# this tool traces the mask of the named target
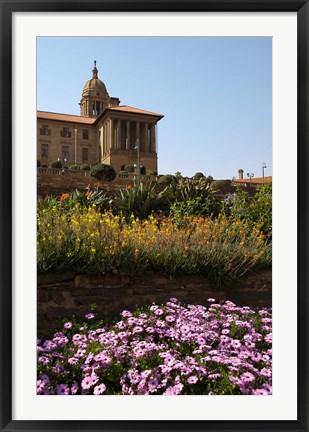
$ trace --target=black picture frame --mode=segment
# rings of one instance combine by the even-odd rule
[[[308,0],[195,0],[191,1],[171,0],[167,1],[161,0],[95,0],[91,1],[79,0],[71,1],[49,0],[45,1],[37,0],[30,1],[0,0],[1,30],[1,105],[0,128],[1,133],[0,152],[1,174],[0,191],[0,239],[1,243],[0,256],[0,268],[1,286],[0,295],[1,345],[0,371],[1,431],[75,431],[79,430],[92,431],[188,431],[194,430],[207,431],[309,431],[308,414],[309,403],[308,394],[309,372],[308,355],[308,233],[308,185],[309,153],[308,149],[309,89],[308,83],[309,75],[309,9]],[[125,12],[196,12],[200,11],[225,12],[297,12],[297,50],[298,84],[297,95],[298,99],[297,150],[297,191],[298,205],[297,212],[298,232],[297,236],[298,246],[297,321],[298,363],[297,386],[298,419],[294,421],[176,421],[12,421],[12,252],[12,159],[12,39],[12,16],[14,12],[84,12],[102,11]]]

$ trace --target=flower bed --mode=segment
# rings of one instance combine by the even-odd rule
[[[169,302],[161,306],[154,304],[146,309],[133,312],[124,310],[121,314],[121,320],[112,326],[105,327],[101,321],[96,321],[94,313],[85,314],[86,322],[81,325],[68,321],[64,323],[62,331],[57,332],[51,340],[38,341],[38,372],[37,395],[87,395],[91,394],[126,395],[236,395],[240,394],[255,395],[268,395],[272,393],[271,382],[272,343],[271,310],[266,308],[253,310],[248,307],[239,307],[229,301],[220,304],[208,298],[209,306],[191,305],[183,306],[173,297]]]
[[[247,221],[234,220],[221,215],[217,218],[205,217],[183,217],[181,225],[167,217],[158,218],[151,216],[141,222],[133,216],[129,222],[124,219],[109,212],[100,213],[95,207],[81,208],[77,205],[69,211],[53,207],[47,211],[44,209],[38,212],[38,232],[37,255],[39,272],[50,271],[54,272],[67,271],[96,274],[108,273],[133,274],[147,270],[157,270],[170,275],[181,274],[205,274],[217,284],[225,283],[239,279],[250,269],[267,268],[271,267],[271,241],[261,230],[261,225],[251,224]]]

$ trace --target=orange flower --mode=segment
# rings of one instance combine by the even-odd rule
[[[67,193],[63,193],[60,198],[60,201],[62,201],[68,198],[69,198],[69,194]]]
[[[128,184],[127,189],[132,189],[133,185],[132,187],[132,184]]]
[[[87,193],[86,191],[86,195],[85,193],[87,199],[89,199],[91,195],[91,193],[89,190]]]

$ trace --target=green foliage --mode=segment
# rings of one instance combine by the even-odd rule
[[[53,206],[48,210],[44,209],[38,210],[37,258],[39,271],[72,271],[92,273],[104,273],[108,272],[126,274],[130,274],[147,269],[160,271],[170,275],[183,274],[204,274],[218,286],[223,283],[234,283],[252,268],[268,268],[271,264],[271,243],[267,236],[263,235],[257,226],[252,226],[246,221],[240,221],[222,216],[216,218],[204,217],[184,217],[181,227],[170,218],[150,216],[142,221],[132,215],[126,220],[122,215],[114,215],[110,212],[99,212],[96,206],[87,207],[75,204],[72,208],[65,208],[65,201],[70,202],[67,196],[61,204]],[[143,209],[138,209],[141,216]]]
[[[69,170],[76,171],[76,170],[80,170],[80,166],[76,164],[69,166]]]
[[[213,180],[211,183],[211,189],[215,190],[220,191],[223,189],[230,188],[232,183],[231,180]]]
[[[140,219],[145,219],[154,211],[158,212],[166,206],[162,192],[158,193],[155,188],[155,186],[150,183],[145,185],[141,183],[142,184],[122,190],[119,190],[112,201],[112,207],[115,213],[121,213],[127,218],[131,216],[132,214]]]
[[[197,180],[185,179],[181,179],[177,184],[175,188],[171,186],[170,189],[173,190],[174,196],[174,200],[180,202],[191,200],[199,197],[203,199],[203,200],[207,198],[211,195],[211,191],[209,185],[206,183],[204,178]]]
[[[156,170],[151,170],[148,172],[148,176],[149,175],[157,176],[158,174]]]
[[[132,165],[125,165],[124,170],[125,171],[128,173],[133,173],[134,171],[134,166]]]
[[[181,172],[177,171],[175,174],[176,179],[178,180],[182,178]]]
[[[50,168],[58,169],[61,169],[62,167],[62,163],[59,161],[53,161],[52,163],[51,161]]]
[[[198,180],[202,178],[205,178],[205,175],[201,172],[197,172],[193,177],[194,180]]]
[[[103,191],[96,190],[84,192],[84,191],[75,190],[68,193],[63,193],[59,198],[52,196],[48,196],[44,198],[38,196],[37,204],[37,208],[38,212],[48,212],[53,210],[58,209],[63,212],[77,208],[87,208],[93,206],[102,211],[110,209],[110,197],[106,195]]]
[[[128,177],[128,171],[124,170],[122,170],[119,172],[119,176],[122,177],[126,177],[124,178]]]
[[[185,217],[194,216],[210,215],[214,210],[214,200],[210,196],[204,199],[200,196],[194,198],[183,201],[177,201],[172,204],[170,208],[170,217],[177,222],[180,226],[184,224]]]
[[[158,180],[158,184],[165,185],[173,184],[174,186],[177,182],[177,178],[174,176],[170,174],[168,174],[166,175],[160,176]]]
[[[116,177],[116,173],[113,167],[107,164],[98,164],[91,169],[90,174],[93,177],[101,181],[105,180],[107,181],[111,181],[115,179]]]
[[[84,164],[80,165],[80,170],[82,170],[86,171],[90,170],[90,166],[87,164]]]
[[[238,188],[235,193],[227,195],[225,200],[223,203],[222,213],[226,215],[231,215],[234,219],[241,220],[247,220],[251,225],[255,224],[259,224],[264,233],[271,233],[272,229],[272,184],[268,183],[257,188],[256,194],[252,197],[244,190],[242,188]]]

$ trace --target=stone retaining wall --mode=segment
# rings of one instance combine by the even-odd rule
[[[230,299],[237,304],[254,306],[271,306],[272,284],[271,270],[251,274],[244,278],[234,287],[222,287],[216,290],[205,276],[187,275],[172,278],[155,272],[149,272],[137,277],[133,277],[114,275],[103,275],[93,276],[69,273],[57,274],[38,274],[37,287],[38,336],[43,337],[49,336],[62,319],[73,315],[82,317],[88,311],[91,304],[96,304],[98,317],[110,321],[119,318],[119,313],[125,309],[132,309],[153,303],[165,303],[170,297],[175,297],[183,303],[202,304],[207,305],[207,298],[212,297],[218,300]]]

